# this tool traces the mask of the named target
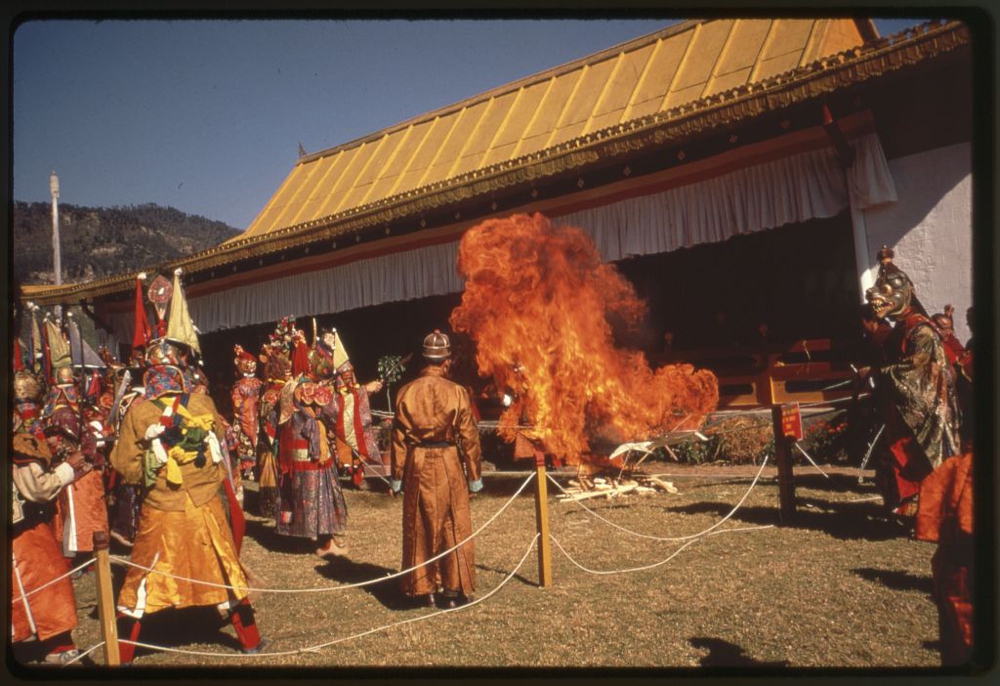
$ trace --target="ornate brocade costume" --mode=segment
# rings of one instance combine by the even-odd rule
[[[243,376],[234,385],[231,392],[231,397],[233,408],[233,434],[238,460],[245,467],[255,464],[257,460],[259,432],[260,428],[259,413],[259,400],[265,386],[263,381],[254,376]]]
[[[281,394],[281,416],[287,418],[279,429],[279,514],[276,530],[279,534],[316,540],[326,536],[342,536],[347,530],[347,509],[330,445],[339,410],[339,398],[328,383],[314,381],[305,375],[284,385]]]
[[[898,321],[885,342],[888,363],[880,369],[876,383],[880,390],[886,422],[886,445],[890,446],[877,466],[876,477],[883,493],[888,494],[887,503],[893,507],[918,493],[920,481],[940,465],[943,459],[959,452],[956,403],[953,372],[937,331],[927,318],[914,311]]]

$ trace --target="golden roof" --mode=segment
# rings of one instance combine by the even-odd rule
[[[244,233],[220,245],[160,267],[164,271],[181,265],[187,273],[207,270],[314,242],[338,237],[517,184],[585,166],[608,157],[693,136],[715,125],[730,124],[869,80],[970,43],[969,30],[959,22],[926,24],[890,38],[878,38],[871,21],[846,19],[725,19],[688,21],[512,83],[337,147],[300,158],[279,189]],[[23,286],[23,299],[43,304],[69,303],[132,290],[136,272],[83,283],[57,286]]]
[[[301,158],[280,188],[244,233],[231,242],[331,217],[525,158],[595,132],[648,116],[659,114],[750,83],[759,82],[865,42],[854,19],[717,19],[688,21],[478,95],[351,142]]]

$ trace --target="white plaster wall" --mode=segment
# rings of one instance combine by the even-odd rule
[[[896,256],[894,262],[913,279],[920,300],[930,314],[941,312],[947,302],[955,306],[955,334],[964,345],[971,333],[966,324],[965,311],[972,303],[972,210],[971,145],[967,143],[932,150],[888,161],[899,201],[863,210],[869,259],[874,263],[876,253],[883,244],[894,248]]]

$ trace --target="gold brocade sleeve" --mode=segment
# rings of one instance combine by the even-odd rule
[[[391,460],[391,479],[398,481],[402,481],[407,448],[404,442],[405,433],[400,418],[402,405],[402,390],[397,397],[397,401],[395,411],[395,416],[392,427],[390,456]]]
[[[457,415],[457,436],[461,445],[461,455],[465,464],[468,481],[478,481],[481,477],[481,448],[477,426],[471,410],[471,401],[467,390],[456,384],[456,390],[458,410]]]
[[[135,406],[127,412],[122,423],[118,438],[110,455],[110,461],[113,468],[124,478],[125,482],[132,484],[139,484],[142,478],[142,458],[145,448],[141,445],[142,437],[139,426],[139,420],[140,406]]]

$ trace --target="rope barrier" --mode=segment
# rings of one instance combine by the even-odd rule
[[[518,564],[497,586],[488,593],[464,605],[454,608],[439,610],[416,617],[385,625],[323,643],[292,650],[251,654],[183,650],[128,640],[120,639],[121,643],[163,652],[218,658],[243,659],[253,659],[300,655],[306,653],[315,653],[327,647],[396,627],[429,619],[443,614],[464,611],[489,599],[508,583],[518,572],[534,548],[539,535],[536,533]]]
[[[575,501],[579,506],[595,517],[612,527],[637,537],[650,540],[678,542],[697,538],[706,535],[732,517],[745,501],[756,485],[767,463],[767,457],[765,457],[755,477],[744,495],[732,510],[715,524],[701,532],[681,537],[658,537],[633,531],[608,520],[579,501]],[[549,475],[549,478],[563,493],[567,493],[565,489]]]
[[[239,589],[248,593],[319,593],[357,588],[379,583],[402,576],[442,558],[448,555],[475,538],[504,512],[516,499],[536,475],[532,474],[524,482],[508,501],[488,520],[469,536],[451,548],[446,550],[418,565],[401,571],[378,578],[350,584],[318,588],[300,589],[278,589],[243,586],[238,587],[227,584],[222,584],[173,574],[135,563],[119,556],[110,556],[111,561],[120,564],[132,567],[171,578],[201,585],[232,590]]]
[[[877,500],[881,500],[883,499],[881,495],[876,495],[863,498],[847,500],[842,502],[849,503],[868,502]]]
[[[700,480],[707,479],[723,479],[738,483],[744,481],[748,477],[737,474],[715,474],[693,473],[683,474],[685,473],[671,473],[659,473],[651,475],[660,478],[666,477],[671,478],[687,478]],[[762,477],[768,480],[775,480],[776,476]]]
[[[638,567],[609,570],[593,570],[584,566],[575,560],[565,549],[555,536],[550,534],[550,537],[556,544],[569,561],[582,570],[595,575],[609,575],[648,570],[664,565],[672,560],[689,546],[701,540],[706,537],[725,533],[740,532],[773,528],[773,525],[760,525],[762,526],[742,527],[706,533],[688,541],[666,558],[655,563]]]
[[[71,665],[77,662],[85,657],[94,651],[106,645],[106,641],[102,641],[68,661],[60,666],[65,667]]]
[[[94,563],[97,558],[92,558],[77,567],[62,575],[53,579],[38,587],[24,593],[25,598],[26,597],[41,591],[50,586],[70,576]]]

